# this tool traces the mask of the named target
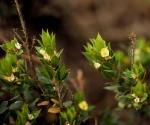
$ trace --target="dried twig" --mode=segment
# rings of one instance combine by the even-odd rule
[[[26,61],[27,61],[28,68],[29,70],[28,71],[31,76],[34,77],[34,72],[33,64],[31,60],[31,56],[30,51],[31,51],[29,47],[28,35],[27,32],[24,19],[23,18],[21,11],[20,6],[18,2],[18,0],[14,0],[18,14],[20,21],[23,32],[25,39],[24,41],[21,37],[18,36],[20,35],[16,33],[16,35],[19,39],[21,43],[22,42],[23,45],[25,49],[25,51],[27,55]],[[32,68],[33,70],[31,70]]]
[[[24,20],[22,14],[20,10],[21,10],[19,5],[18,0],[14,0],[18,14],[20,20],[21,26],[22,27],[25,38],[26,44],[28,45],[27,41],[28,43],[28,37],[26,28]]]
[[[133,67],[134,61],[135,49],[136,35],[136,34],[132,32],[129,36],[129,38],[131,41],[131,64]]]
[[[35,37],[36,36],[33,36],[32,41],[31,50],[35,49],[34,48],[34,46],[37,40]]]
[[[98,120],[96,116],[94,119],[95,125],[98,125]]]
[[[18,40],[22,43],[22,44],[25,49],[26,44],[24,42],[22,38],[19,34],[16,29],[13,29],[13,31]]]
[[[60,85],[59,84],[61,83],[57,83],[56,80],[53,80],[52,83],[54,85],[56,93],[57,93],[58,98],[60,105],[61,108],[63,104],[62,104],[61,91]]]
[[[85,81],[83,72],[80,68],[79,70],[78,68],[76,78],[70,78],[69,83],[70,81],[72,85],[75,90],[78,90],[85,91]]]

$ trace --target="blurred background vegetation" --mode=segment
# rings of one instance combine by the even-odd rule
[[[115,49],[121,48],[119,49],[125,50],[129,43],[128,35],[132,32],[136,33],[138,37],[144,37],[149,40],[150,38],[150,1],[148,0],[98,0],[34,0],[20,0],[20,3],[27,28],[29,35],[33,35],[38,36],[42,29],[48,29],[56,34],[57,43],[60,47],[64,48],[64,61],[67,66],[70,70],[72,79],[76,76],[77,72],[80,73],[81,69],[83,71],[85,83],[83,87],[81,86],[85,91],[89,102],[96,105],[99,110],[105,107],[113,107],[116,103],[110,98],[113,96],[112,93],[106,92],[103,88],[104,84],[104,80],[99,77],[99,73],[94,70],[88,63],[81,53],[83,50],[83,46],[89,38],[95,37],[98,32],[100,33],[105,40],[111,42],[112,47]],[[0,0],[0,43],[13,37],[13,28],[21,29],[15,6],[13,0]]]

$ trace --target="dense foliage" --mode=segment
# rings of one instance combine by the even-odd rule
[[[85,100],[83,92],[76,92],[73,96],[72,94],[69,98],[65,98],[69,91],[65,83],[68,76],[68,71],[62,63],[60,56],[61,56],[62,50],[58,51],[56,50],[55,35],[53,34],[49,34],[48,31],[42,31],[41,37],[38,41],[39,45],[35,47],[36,53],[35,57],[33,57],[29,60],[29,58],[24,51],[23,45],[20,44],[16,38],[1,45],[1,47],[6,54],[0,61],[0,92],[0,102],[1,100],[0,109],[0,116],[2,117],[0,123],[5,123],[10,124],[10,120],[7,120],[11,117],[15,123],[14,124],[18,125],[22,125],[36,123],[36,119],[44,112],[47,112],[53,114],[59,114],[59,118],[56,118],[58,122],[60,118],[60,125],[68,124],[75,125],[79,124],[88,118],[88,113],[90,109],[87,102]],[[35,64],[32,58],[36,58],[37,62]],[[31,60],[33,64],[31,68],[29,61]]]
[[[78,91],[72,94],[72,91],[68,89],[66,82],[69,73],[65,66],[61,60],[61,55],[64,50],[56,50],[56,44],[55,35],[43,30],[38,41],[38,45],[34,47],[35,52],[34,56],[28,57],[26,49],[16,38],[1,45],[1,49],[5,55],[0,59],[0,102],[0,110],[1,124],[14,124],[18,125],[33,124],[37,124],[38,119],[45,113],[55,114],[57,120],[53,122],[53,124],[68,125],[79,125],[91,117],[90,111],[94,108],[88,104],[82,91]],[[146,69],[142,66],[148,67],[150,59],[149,56],[150,51],[150,47],[149,43],[142,38],[134,41],[135,45],[130,47],[129,51],[125,52],[120,50],[114,51],[111,48],[110,44],[108,44],[103,40],[99,34],[98,34],[96,38],[89,41],[85,47],[85,51],[83,53],[90,63],[110,82],[106,84],[105,89],[115,92],[115,97],[118,102],[118,107],[126,109],[129,108],[134,110],[138,113],[149,117],[150,105],[149,107],[150,90],[148,84],[147,85],[148,80],[146,76]],[[104,111],[97,117],[100,124],[108,124],[110,125],[123,124],[110,114],[110,111]],[[129,55],[125,54],[129,52]]]
[[[141,111],[142,110],[146,111],[148,115],[149,110],[150,96],[150,89],[147,83],[147,80],[145,76],[146,74],[146,69],[142,66],[148,66],[150,59],[149,61],[150,55],[149,57],[150,52],[150,50],[149,52],[150,46],[148,42],[147,42],[142,38],[137,40],[135,39],[131,39],[131,41],[134,40],[132,44],[130,49],[125,53],[129,53],[129,55],[126,54],[122,51],[112,51],[110,44],[108,44],[103,40],[99,34],[98,34],[96,38],[95,39],[91,39],[89,43],[85,46],[85,50],[84,54],[89,61],[105,78],[110,80],[109,84],[106,85],[105,89],[112,91],[115,93],[115,97],[118,102],[118,106],[121,108],[133,108],[133,109]]]

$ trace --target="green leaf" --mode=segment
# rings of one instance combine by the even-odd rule
[[[141,64],[137,65],[134,65],[133,67],[133,71],[137,76],[138,78],[142,80],[143,78],[144,80],[145,74],[145,70]]]
[[[8,41],[5,43],[1,45],[2,49],[3,49],[7,52],[9,52],[17,48],[15,48],[15,43],[17,43],[18,42],[16,38],[12,39],[14,40]]]
[[[3,101],[0,105],[0,114],[2,114],[8,109],[7,105],[8,107],[8,101]]]
[[[110,77],[115,77],[116,75],[116,71],[112,70],[102,70],[102,72],[103,72],[105,76]]]
[[[35,120],[39,115],[41,111],[42,110],[36,110],[38,111],[33,111],[32,113],[34,117]]]
[[[51,59],[51,63],[52,67],[57,68],[60,64],[60,58],[56,57],[58,56],[53,56],[52,61]]]
[[[63,106],[66,107],[71,106],[73,102],[71,101],[65,101],[67,102],[63,102]]]
[[[86,99],[85,98],[83,91],[82,93],[82,91],[78,91],[74,94],[74,98],[73,96],[75,102],[78,104],[80,102]]]
[[[50,67],[49,69],[45,67],[43,66],[36,68],[36,73],[39,80],[44,83],[49,84],[52,79],[53,79],[54,72]],[[49,73],[48,71],[49,70]]]
[[[17,111],[17,116],[16,125],[24,125],[28,119],[28,114],[30,113],[28,107],[28,105],[26,104],[24,104],[21,109],[21,111]]]
[[[70,121],[68,119],[67,113],[65,112],[60,112],[60,118],[59,116],[60,121],[60,125],[64,125],[66,121]]]
[[[141,97],[145,94],[143,93],[147,93],[147,87],[145,83],[144,84],[139,81],[138,81],[136,85],[133,89],[133,91],[137,96]]]
[[[20,109],[22,107],[23,103],[23,101],[17,101],[13,103],[9,106],[10,111],[11,110],[13,110]]]
[[[62,112],[60,113],[61,117],[62,118],[66,120],[67,120],[67,116],[65,112]]]
[[[93,42],[93,46],[96,48],[98,49],[96,50],[99,50],[105,47],[106,47],[106,43],[105,42],[102,38],[98,32],[98,34],[96,38]]]
[[[85,52],[83,52],[84,56],[91,62],[101,60],[99,59],[103,60],[102,59],[100,55],[100,50],[105,47],[106,47],[106,43],[105,42],[99,34],[98,34],[96,38],[95,39],[91,39],[87,44],[88,45],[84,46],[85,50]]]
[[[110,91],[117,92],[118,92],[118,85],[110,85],[112,86],[108,86],[104,87],[105,89]]]
[[[53,54],[56,47],[55,42],[55,35],[53,33],[49,34],[48,30],[46,31],[42,30],[41,39],[43,40],[39,42],[43,45],[42,46],[47,50],[45,51],[51,55],[52,54]]]
[[[6,58],[1,59],[0,62],[0,75],[3,75],[1,76],[6,75],[10,75],[12,72],[12,68],[16,63],[16,59],[17,61],[16,57],[17,56],[12,54],[8,54],[4,57]]]
[[[123,72],[123,76],[127,78],[133,78],[133,75],[135,75],[133,72],[128,69]]]
[[[123,51],[119,51],[119,50],[115,52],[114,55],[116,60],[120,62],[123,62],[125,57],[125,55]]]
[[[68,75],[68,73],[64,65],[59,65],[61,66],[57,69],[56,78],[58,81],[61,81],[66,79]]]
[[[74,121],[76,116],[76,112],[74,107],[70,107],[68,108],[67,109],[67,115],[69,122],[69,123],[73,123],[73,121]]]

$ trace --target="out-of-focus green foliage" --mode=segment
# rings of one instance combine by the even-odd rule
[[[149,57],[150,51],[150,45],[149,41],[147,41],[143,38],[139,38],[136,43],[135,56],[135,62],[139,62],[143,64],[144,65],[149,65],[150,61],[150,55]]]
[[[140,63],[145,66],[149,66],[150,60],[150,55],[149,57],[150,51],[150,42],[146,40],[143,38],[138,38],[135,43],[134,58],[134,62],[136,63]],[[130,57],[124,52],[120,50],[119,50],[114,53],[117,60],[117,61],[121,61],[119,62],[128,66],[130,61]],[[128,51],[130,51],[129,49]]]
[[[108,110],[104,110],[99,116],[100,118],[98,120],[98,124],[101,125],[131,125],[127,123],[125,123],[119,119],[117,115],[115,113],[111,113],[113,112],[111,111],[107,109]]]
[[[30,112],[27,104],[24,104],[21,109],[21,111],[17,111],[17,116],[16,125],[22,125],[27,124],[28,121],[33,121],[39,116],[40,112],[40,110],[37,110]]]

